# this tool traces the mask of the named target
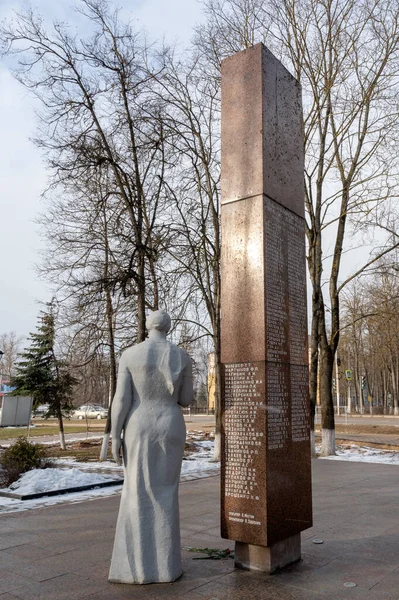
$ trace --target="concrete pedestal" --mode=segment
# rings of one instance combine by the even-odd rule
[[[260,571],[271,574],[277,570],[301,560],[301,547],[300,534],[297,534],[268,547],[249,544],[241,542],[236,542],[235,547],[235,567],[248,570]]]

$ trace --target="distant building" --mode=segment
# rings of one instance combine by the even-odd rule
[[[216,353],[212,352],[208,354],[208,370],[207,383],[208,405],[208,411],[213,412],[215,411],[216,386],[215,363],[215,354]]]

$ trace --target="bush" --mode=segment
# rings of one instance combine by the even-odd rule
[[[0,457],[0,485],[4,487],[10,486],[13,482],[18,480],[21,474],[33,469],[53,467],[52,461],[47,456],[46,449],[40,445],[31,443],[24,437],[20,437],[17,441],[3,452]]]

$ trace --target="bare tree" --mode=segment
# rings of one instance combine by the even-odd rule
[[[127,266],[119,284],[129,288],[136,300],[137,342],[145,338],[145,309],[152,293],[157,305],[156,278],[152,277],[152,286],[147,284],[146,269],[153,273],[157,255],[152,232],[164,186],[164,139],[158,105],[152,101],[151,90],[164,67],[164,56],[148,48],[144,36],[133,32],[129,25],[120,24],[117,11],[111,12],[108,2],[101,0],[79,0],[78,9],[94,32],[91,36],[82,39],[71,35],[67,26],[60,23],[54,23],[51,32],[47,32],[40,18],[31,10],[17,16],[13,23],[3,26],[1,34],[7,52],[19,55],[19,70],[16,77],[41,100],[41,130],[36,142],[43,149],[52,172],[52,185],[66,186],[70,178],[82,178],[90,176],[88,165],[106,166],[112,182],[113,192],[124,212],[124,217],[129,225],[130,250],[126,257]]]
[[[371,412],[378,411],[388,414],[391,410],[395,415],[399,415],[399,330],[397,322],[397,314],[399,307],[399,299],[398,276],[396,270],[386,260],[379,263],[377,270],[348,288],[344,295],[339,352],[341,356],[352,356],[355,379],[356,396],[358,400],[357,408],[361,414],[366,410],[366,405],[363,401],[363,388],[368,397],[367,409]]]
[[[271,0],[261,3],[256,0],[204,0],[209,22],[197,30],[197,42],[215,67],[225,55],[244,49],[255,42],[265,41],[302,84],[304,102],[305,200],[307,215],[308,264],[312,287],[311,367],[310,391],[313,416],[319,379],[322,407],[323,455],[335,453],[334,418],[332,395],[332,378],[335,353],[339,339],[339,294],[347,283],[397,245],[398,240],[387,237],[379,250],[375,252],[351,275],[344,280],[340,279],[342,255],[348,240],[349,221],[373,224],[385,229],[389,228],[381,207],[397,194],[397,166],[390,148],[398,132],[398,114],[394,104],[397,92],[398,30],[399,7],[393,0],[370,0],[360,3],[353,0],[303,0]],[[323,287],[324,283],[328,284],[327,299]],[[325,250],[332,245],[332,257]]]
[[[17,335],[16,331],[11,331],[11,332],[0,334],[0,349],[3,353],[1,360],[1,369],[3,376],[9,383],[15,373],[15,367],[22,344],[22,336]]]
[[[168,116],[165,121],[167,140],[177,158],[175,166],[177,175],[169,189],[173,212],[170,228],[176,239],[168,248],[168,253],[183,275],[190,279],[188,312],[206,335],[211,337],[216,358],[215,364],[216,394],[216,429],[214,459],[220,460],[220,439],[221,427],[220,394],[221,379],[220,366],[220,162],[219,154],[220,140],[219,126],[220,112],[219,83],[202,71],[199,57],[195,55],[186,61],[174,61],[172,56],[165,77],[161,82],[161,92],[168,107]]]

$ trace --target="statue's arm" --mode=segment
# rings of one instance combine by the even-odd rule
[[[183,372],[182,383],[179,392],[179,398],[178,403],[182,406],[188,406],[194,402],[193,379],[192,368],[192,364],[191,360],[187,355],[186,365]]]
[[[122,431],[124,427],[126,419],[132,405],[133,399],[133,390],[131,374],[128,368],[125,355],[123,353],[119,365],[116,392],[112,403],[111,414],[112,455],[119,466],[122,464],[121,459],[121,446],[122,442],[121,437]]]

